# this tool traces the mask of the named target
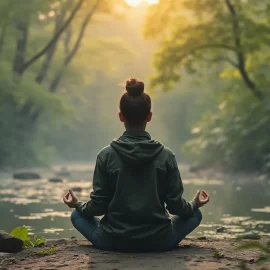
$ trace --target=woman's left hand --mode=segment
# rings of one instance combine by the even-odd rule
[[[75,204],[78,202],[78,198],[76,196],[73,192],[74,191],[70,190],[69,191],[63,198],[64,203],[70,207],[71,208],[75,208]]]

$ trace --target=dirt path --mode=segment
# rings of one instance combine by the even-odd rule
[[[270,269],[270,263],[258,266],[255,262],[260,255],[260,252],[252,250],[244,251],[236,251],[235,248],[245,241],[233,240],[228,240],[192,239],[184,240],[178,248],[170,252],[162,253],[126,253],[104,252],[98,250],[92,247],[87,241],[67,240],[63,240],[48,241],[44,247],[25,250],[20,253],[11,255],[2,255],[0,258],[0,269],[17,270],[29,269],[38,270],[50,270],[63,269],[67,270],[102,269],[118,270],[125,269],[155,269],[159,270],[172,269],[182,270],[187,269],[198,270],[204,269],[208,270],[215,269],[240,269],[239,266],[243,260],[248,268],[241,269],[262,269],[263,265],[266,269]],[[50,255],[42,256],[34,254],[40,250],[47,250],[52,247],[56,247],[56,252]],[[220,259],[213,257],[215,249],[223,253],[224,257]],[[269,238],[265,238],[261,241],[269,241]]]

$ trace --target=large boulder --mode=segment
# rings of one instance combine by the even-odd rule
[[[15,253],[21,251],[23,247],[23,241],[17,238],[10,235],[4,231],[0,231],[0,252],[9,253]]]
[[[23,180],[32,180],[41,179],[41,176],[39,174],[32,172],[22,172],[18,173],[14,173],[13,176],[14,179]]]

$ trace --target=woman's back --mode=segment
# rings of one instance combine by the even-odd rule
[[[110,186],[111,200],[104,218],[101,221],[101,228],[108,234],[125,239],[142,239],[163,234],[170,231],[170,220],[164,204],[167,181],[167,165],[169,156],[173,154],[160,143],[152,140],[149,134],[144,131],[126,131],[119,139],[112,142],[111,145],[101,151],[99,155],[100,159],[106,171],[108,184]]]

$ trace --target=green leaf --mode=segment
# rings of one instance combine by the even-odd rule
[[[44,237],[38,238],[36,235],[34,238],[34,246],[36,247],[44,244],[46,241]]]
[[[48,255],[52,254],[56,252],[56,248],[50,248],[49,250],[45,250],[34,253],[37,255]]]
[[[27,228],[23,226],[24,227],[18,227],[13,230],[12,231],[10,234],[11,236],[21,239],[23,241],[30,241],[29,235],[28,234],[28,230]]]
[[[36,247],[41,245],[45,243],[45,241],[46,241],[44,237],[38,238],[38,236],[34,236],[33,242],[31,239],[30,239],[28,230],[27,228],[23,226],[24,227],[18,227],[13,230],[10,234],[10,235],[20,239],[24,242],[23,247],[25,248]]]
[[[262,256],[264,255],[260,256],[258,260],[257,259],[256,263],[262,263],[268,261],[269,261],[270,257],[268,256]]]
[[[34,245],[32,241],[30,240],[25,240],[23,246],[23,248],[27,248],[34,247]]]
[[[225,256],[222,252],[218,251],[215,251],[213,255],[214,257],[220,259],[224,257]]]

